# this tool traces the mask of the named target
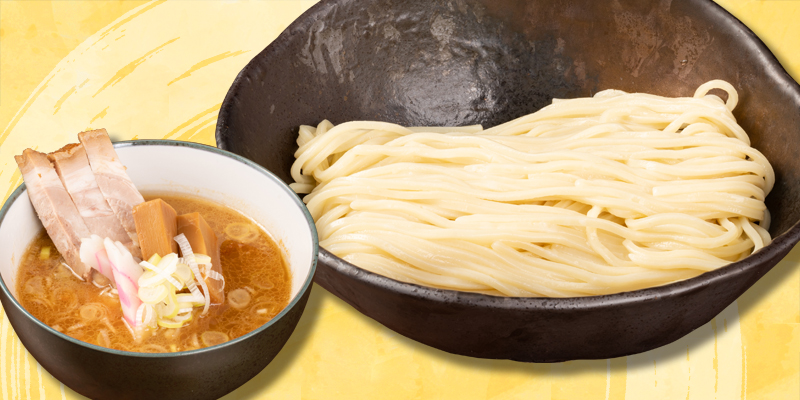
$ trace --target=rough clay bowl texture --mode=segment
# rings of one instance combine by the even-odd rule
[[[298,125],[317,123],[327,118],[335,124],[351,120],[384,120],[409,126],[482,124],[487,127],[536,111],[554,99],[587,96],[608,88],[676,96],[691,96],[698,85],[712,79],[727,79],[738,91],[741,99],[734,114],[752,138],[753,145],[767,156],[777,172],[777,183],[766,201],[772,215],[773,243],[747,259],[689,280],[661,287],[606,296],[560,299],[536,298],[504,298],[434,289],[403,283],[362,270],[321,249],[316,282],[368,316],[410,338],[448,352],[477,357],[539,362],[616,357],[649,350],[672,342],[710,320],[780,261],[800,238],[800,88],[758,38],[740,22],[710,0],[614,1],[572,0],[568,1],[460,0],[434,2],[425,0],[324,0],[306,12],[242,70],[230,89],[220,111],[216,135],[218,146],[254,160],[289,183]]]
[[[183,193],[202,197],[237,208],[264,226],[284,248],[292,275],[292,296],[287,307],[271,320],[248,334],[213,347],[175,353],[147,354],[113,350],[82,342],[55,331],[25,311],[15,297],[16,274],[18,263],[27,246],[42,229],[31,204],[24,184],[15,190],[0,211],[0,300],[15,331],[26,348],[48,372],[75,391],[92,399],[216,399],[235,389],[260,372],[279,352],[295,329],[307,302],[317,259],[317,239],[313,221],[294,193],[274,176],[248,160],[212,147],[186,142],[140,140],[116,144],[116,151],[138,189],[159,192]],[[247,188],[248,183],[256,184],[258,188]]]

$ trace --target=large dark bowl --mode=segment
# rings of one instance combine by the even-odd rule
[[[505,298],[435,289],[403,283],[362,270],[321,249],[318,283],[366,315],[401,334],[444,351],[477,357],[543,362],[614,357],[645,351],[674,341],[710,320],[780,261],[800,238],[800,88],[751,30],[710,0],[619,1],[411,0],[323,0],[300,17],[239,73],[221,107],[216,134],[218,146],[252,159],[289,183],[298,126],[330,119],[334,124],[352,120],[379,120],[414,126],[482,124],[489,127],[539,109],[555,98],[585,97],[607,88],[675,96],[691,96],[699,85],[711,79],[725,79],[737,89],[741,99],[734,113],[756,147],[769,158],[777,174],[777,183],[766,201],[772,216],[773,243],[747,259],[676,284],[611,295],[574,298]]]
[[[288,305],[271,320],[249,333],[222,344],[197,350],[168,353],[141,353],[114,350],[79,341],[46,325],[24,309],[17,298],[17,272],[27,246],[43,229],[33,209],[24,184],[15,190],[0,210],[0,300],[11,324],[20,340],[41,366],[60,381],[77,392],[93,399],[216,399],[235,389],[260,372],[277,355],[292,333],[302,314],[309,296],[317,260],[318,243],[313,221],[307,210],[292,191],[272,174],[248,160],[216,148],[187,142],[141,140],[116,144],[116,151],[138,189],[154,192],[184,193],[231,205],[264,226],[283,248],[292,276],[291,298]]]

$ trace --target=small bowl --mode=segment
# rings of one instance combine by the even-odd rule
[[[179,141],[141,140],[116,143],[115,148],[131,179],[140,190],[166,192],[198,196],[237,209],[263,226],[284,249],[292,276],[291,298],[286,308],[271,320],[253,331],[223,344],[196,350],[172,353],[140,353],[114,350],[82,342],[52,329],[26,311],[15,297],[16,281],[20,259],[27,247],[43,228],[33,209],[24,184],[15,190],[0,211],[0,300],[15,331],[26,348],[43,367],[57,379],[77,392],[91,398],[124,399],[215,399],[239,387],[258,373],[276,356],[292,333],[306,305],[317,262],[318,241],[315,227],[309,213],[293,192],[275,176],[252,162],[234,154],[208,146]]]
[[[495,125],[540,109],[553,99],[588,96],[609,88],[671,96],[691,96],[700,84],[713,79],[726,79],[739,91],[740,101],[733,114],[751,137],[753,145],[769,158],[778,180],[766,203],[771,213],[773,242],[749,258],[679,283],[619,294],[573,298],[506,298],[429,288],[400,282],[363,270],[321,249],[318,283],[357,309],[398,333],[439,349],[468,356],[542,362],[615,357],[641,352],[670,343],[709,321],[780,261],[800,239],[800,88],[758,38],[739,21],[710,0],[636,1],[624,0],[611,3],[592,0],[547,1],[503,0],[464,0],[441,2],[422,0],[323,0],[300,17],[238,74],[221,107],[216,134],[218,146],[256,161],[288,183],[299,125],[329,119],[335,124],[353,120],[382,120],[409,126]]]

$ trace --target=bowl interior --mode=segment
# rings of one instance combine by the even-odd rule
[[[228,206],[241,212],[261,225],[283,249],[292,275],[291,302],[311,279],[313,260],[316,256],[315,240],[316,234],[313,222],[294,192],[273,176],[249,161],[233,158],[211,147],[182,143],[175,145],[142,145],[137,140],[116,146],[122,162],[128,167],[127,172],[138,189],[143,192],[165,192],[180,193],[201,197]]]
[[[139,190],[145,192],[166,192],[201,197],[233,208],[248,216],[265,228],[283,250],[292,275],[292,286],[288,309],[312,281],[316,263],[317,251],[316,231],[310,216],[295,194],[271,174],[249,161],[215,148],[191,143],[164,141],[134,141],[118,143],[114,146],[130,177]],[[15,296],[17,270],[27,247],[42,228],[25,190],[18,190],[8,200],[0,217],[0,283]]]

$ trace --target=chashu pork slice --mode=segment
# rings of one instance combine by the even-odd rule
[[[139,248],[139,244],[133,213],[133,207],[138,204],[143,203],[144,199],[126,173],[126,167],[121,163],[105,129],[100,129],[79,133],[78,137],[86,152],[91,169],[94,174],[96,182],[106,201],[114,212],[135,246]]]
[[[23,177],[31,202],[47,232],[58,250],[75,273],[87,280],[91,269],[81,261],[79,252],[82,238],[90,236],[90,232],[78,210],[64,187],[52,165],[45,154],[27,148],[23,154],[15,157]]]
[[[132,240],[117,217],[114,211],[109,205],[99,187],[92,172],[83,144],[70,144],[47,156],[53,164],[63,185],[72,199],[90,232],[103,238],[109,238],[114,242],[119,241],[136,257],[142,258],[139,247],[134,245]]]

